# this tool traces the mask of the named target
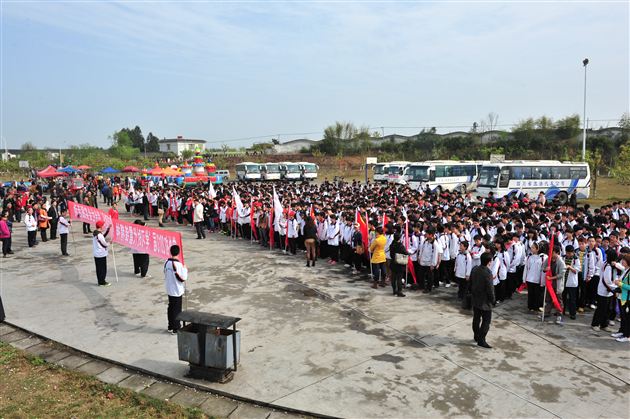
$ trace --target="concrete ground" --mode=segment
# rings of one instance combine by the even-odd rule
[[[192,228],[166,225],[182,232],[190,277],[185,308],[242,317],[241,365],[231,383],[216,384],[184,378],[189,366],[178,360],[177,337],[166,333],[166,304],[161,261],[151,258],[150,280],[134,277],[130,252],[116,245],[118,283],[115,279],[112,254],[108,259],[108,278],[114,285],[108,288],[97,287],[89,237],[81,235],[79,226],[75,227],[75,244],[70,241],[71,257],[61,258],[58,241],[49,241],[31,249],[25,247],[26,231],[17,223],[14,227],[14,256],[0,260],[1,290],[8,320],[20,327],[85,352],[177,380],[187,380],[215,390],[277,406],[326,415],[345,417],[432,417],[455,416],[528,417],[630,417],[630,345],[618,343],[604,333],[590,330],[591,312],[563,325],[543,324],[525,310],[525,296],[520,296],[496,309],[488,339],[493,350],[478,348],[472,340],[470,313],[461,311],[455,301],[455,288],[441,288],[429,295],[409,291],[406,298],[393,297],[389,288],[374,290],[362,279],[353,280],[343,267],[320,263],[314,268],[305,268],[302,256],[292,257],[218,235],[209,235],[208,240],[195,240]]]

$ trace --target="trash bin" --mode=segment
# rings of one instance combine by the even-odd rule
[[[189,362],[190,368],[188,377],[223,383],[230,381],[237,369],[240,351],[240,331],[236,330],[236,323],[241,320],[240,318],[188,310],[180,313],[177,319],[183,322],[184,326],[178,330],[178,351],[180,360]]]

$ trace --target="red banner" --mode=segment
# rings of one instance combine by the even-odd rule
[[[153,228],[119,220],[114,220],[113,237],[114,242],[135,250],[163,259],[167,259],[171,257],[169,248],[173,245],[177,245],[181,248],[180,259],[184,264],[183,247],[181,233],[167,230]]]
[[[82,204],[76,203],[72,201],[68,201],[68,207],[70,219],[80,221],[94,225],[98,221],[104,221],[103,231],[112,226],[112,219],[108,214],[94,207]]]
[[[554,289],[553,284],[550,278],[554,276],[551,270],[551,263],[553,251],[555,236],[555,232],[556,231],[552,230],[551,238],[549,246],[548,264],[548,268],[546,274],[546,288],[550,295],[552,301],[559,313],[563,313],[563,309],[560,303],[556,294],[556,290]],[[558,278],[557,281],[563,280],[563,278]]]
[[[111,232],[112,241],[135,250],[163,259],[167,259],[171,257],[170,252],[170,247],[176,244],[181,248],[180,259],[184,263],[182,233],[148,227],[119,220],[112,220],[108,214],[96,208],[69,201],[68,206],[70,219],[94,224],[101,219],[104,223],[103,231],[113,225]]]

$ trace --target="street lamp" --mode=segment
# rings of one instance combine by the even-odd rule
[[[582,156],[582,161],[585,161],[586,147],[586,130],[587,126],[586,119],[586,92],[587,70],[587,65],[589,64],[589,60],[590,59],[586,58],[582,61],[584,69],[584,81],[583,104],[583,133]]]

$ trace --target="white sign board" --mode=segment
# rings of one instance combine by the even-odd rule
[[[490,162],[493,163],[499,163],[505,161],[505,155],[503,154],[491,154],[490,157]]]
[[[377,157],[367,157],[366,160],[366,164],[377,164]]]
[[[29,162],[27,161],[19,161],[19,168],[29,168]]]

